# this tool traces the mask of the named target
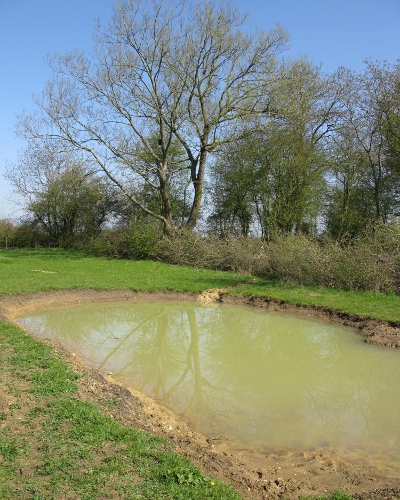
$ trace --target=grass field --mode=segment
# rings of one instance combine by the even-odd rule
[[[98,290],[119,290],[128,289],[144,291],[173,290],[199,293],[211,288],[232,288],[231,293],[250,295],[275,299],[304,305],[325,307],[358,316],[395,322],[400,322],[400,297],[372,292],[353,292],[336,289],[300,286],[241,275],[236,273],[198,269],[171,265],[150,261],[110,260],[86,256],[79,252],[56,249],[47,250],[18,250],[0,251],[0,294],[10,294],[51,290],[90,288]]]

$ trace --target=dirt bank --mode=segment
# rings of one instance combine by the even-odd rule
[[[292,499],[310,495],[323,495],[336,489],[341,489],[357,499],[400,499],[400,474],[386,468],[384,463],[368,460],[368,465],[361,453],[343,456],[330,449],[310,450],[274,450],[262,453],[256,453],[249,450],[238,451],[230,449],[227,443],[214,436],[203,436],[190,430],[186,424],[170,411],[142,394],[128,391],[92,369],[85,366],[70,353],[62,351],[64,359],[73,365],[74,370],[85,375],[79,381],[79,393],[82,398],[97,402],[105,412],[126,425],[137,427],[168,438],[172,441],[177,452],[188,456],[203,469],[223,481],[231,483],[247,498],[261,499],[279,498]],[[242,304],[327,319],[357,328],[366,341],[390,347],[400,347],[400,330],[399,325],[350,317],[320,308],[307,308],[261,299],[256,299],[227,295],[221,290],[213,290],[198,297],[193,294],[167,293],[147,294],[148,299],[200,300],[204,302],[217,301]],[[0,297],[0,319],[12,321],[18,316],[34,311],[83,303],[129,300],[134,301],[145,296],[131,291],[98,292],[91,290],[42,293]],[[111,411],[107,403],[112,398],[118,402]]]

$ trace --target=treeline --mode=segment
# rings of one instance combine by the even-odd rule
[[[116,3],[113,20],[107,28],[97,27],[93,55],[77,52],[52,57],[49,62],[53,74],[41,96],[36,98],[36,111],[18,117],[18,134],[28,142],[18,161],[8,169],[7,176],[20,196],[27,216],[17,231],[19,242],[32,236],[30,244],[77,247],[99,254],[122,257],[151,258],[206,267],[241,269],[267,276],[282,276],[302,282],[315,274],[308,270],[301,279],[274,262],[288,253],[288,247],[299,245],[298,256],[310,244],[308,259],[318,270],[313,282],[341,286],[389,290],[398,290],[398,264],[393,264],[392,243],[382,244],[386,257],[375,249],[376,234],[398,235],[400,202],[400,65],[366,60],[364,71],[359,74],[342,67],[330,75],[305,58],[290,60],[282,58],[289,37],[279,26],[267,33],[254,28],[231,2],[153,2],[129,0]],[[367,243],[373,245],[371,252],[387,270],[382,283],[365,285],[367,280],[342,278],[339,262],[350,259]],[[256,262],[243,264],[227,258],[230,248],[260,247],[255,253],[264,264],[257,269]],[[288,260],[297,262],[295,254]]]
[[[63,245],[82,232],[96,231],[106,223],[117,224],[151,220],[169,234],[185,228],[222,236],[258,236],[268,241],[275,237],[300,232],[314,236],[324,234],[335,239],[354,238],[373,222],[386,223],[400,217],[400,65],[392,66],[368,62],[363,74],[355,75],[343,68],[334,75],[324,75],[308,61],[300,60],[280,65],[276,77],[279,83],[270,95],[270,107],[279,111],[269,113],[268,122],[261,124],[248,120],[229,132],[222,144],[209,155],[207,175],[201,178],[202,205],[197,197],[198,209],[195,225],[192,216],[199,180],[192,178],[190,162],[182,144],[173,137],[166,158],[154,157],[138,144],[121,166],[115,157],[115,171],[103,171],[91,157],[85,155],[63,139],[61,143],[51,138],[31,138],[19,161],[8,170],[7,176],[18,192],[31,219],[48,233],[54,241]],[[163,154],[155,133],[147,139],[152,148]],[[166,179],[159,177],[159,161],[165,163]]]

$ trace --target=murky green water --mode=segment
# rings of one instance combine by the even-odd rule
[[[376,456],[383,456],[394,464],[400,463],[400,352],[366,344],[351,330],[333,324],[244,307],[224,305],[208,307],[191,302],[166,302],[132,302],[54,310],[19,319],[20,323],[36,335],[55,340],[104,373],[112,372],[116,381],[147,394],[186,418],[193,428],[211,437],[224,435],[234,446],[257,449],[306,449],[330,447],[342,452],[364,452]]]

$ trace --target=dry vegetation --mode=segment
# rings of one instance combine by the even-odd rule
[[[205,238],[195,233],[185,233],[171,238],[164,237],[155,244],[154,257],[165,262],[202,268],[227,270],[260,276],[265,278],[285,280],[302,285],[315,285],[353,290],[367,290],[400,294],[400,225],[390,225],[369,229],[362,237],[348,245],[329,240],[323,242],[300,235],[290,236],[267,243],[257,239],[227,239]]]

